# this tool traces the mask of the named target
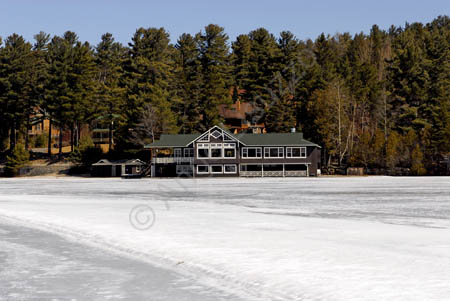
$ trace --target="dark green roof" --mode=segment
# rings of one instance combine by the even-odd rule
[[[200,136],[202,134],[180,134],[172,135],[168,134],[165,134],[161,135],[160,140],[155,141],[152,143],[144,146],[144,148],[148,148],[169,147],[184,147],[191,142]]]
[[[229,134],[233,137],[247,146],[283,146],[287,145],[308,146],[318,146],[318,145],[309,141],[304,139],[302,133],[277,133],[257,134],[244,133],[240,134]],[[145,146],[145,148],[181,147],[185,147],[203,134],[184,134],[172,135],[162,134],[159,140]]]
[[[241,134],[233,135],[234,137],[246,145],[251,146],[262,146],[269,145],[278,146],[291,145],[314,146],[318,146],[311,142],[303,139],[303,133],[278,133],[256,134],[245,134]]]

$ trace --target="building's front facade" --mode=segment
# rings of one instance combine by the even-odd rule
[[[277,177],[316,176],[320,173],[320,146],[304,139],[302,133],[244,134],[232,134],[228,131],[218,126],[214,127],[202,134],[178,135],[162,135],[160,140],[145,146],[146,149],[152,150],[152,176],[160,177],[169,176],[184,176],[201,177],[216,176]]]

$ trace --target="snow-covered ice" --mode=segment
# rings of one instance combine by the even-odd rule
[[[142,262],[177,275],[183,282],[176,287],[198,293],[202,291],[217,298],[261,300],[441,300],[450,298],[450,178],[398,178],[386,177],[324,178],[195,179],[143,179],[139,180],[60,178],[35,178],[5,179],[0,181],[0,222],[11,227],[27,227],[56,234],[70,241],[96,248],[124,259]],[[130,211],[137,205],[149,206],[154,212],[153,226],[145,231],[136,230],[130,223]],[[133,222],[145,223],[147,216],[142,215]],[[10,280],[0,273],[0,283]],[[6,242],[0,229],[0,245]]]
[[[155,268],[147,264],[103,251],[99,249],[67,241],[57,235],[35,229],[5,224],[0,221],[0,300],[105,300],[109,299],[144,300],[215,300],[219,297],[225,299],[220,292],[200,286],[195,289],[185,289],[186,285],[185,280],[169,270]]]

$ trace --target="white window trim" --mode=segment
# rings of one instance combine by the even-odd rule
[[[197,165],[197,174],[208,174],[210,173],[210,169],[209,165]],[[200,166],[203,166],[201,167],[205,166],[209,169],[208,170],[207,172],[200,172],[199,169]]]
[[[306,147],[287,147],[286,150],[286,158],[307,158],[307,152]],[[292,150],[295,149],[299,149],[300,155],[298,156],[293,156],[292,154]],[[288,150],[290,150],[290,156],[288,156]],[[303,150],[305,155],[303,157],[302,155],[303,151],[302,153]]]
[[[198,143],[197,146],[197,158],[200,159],[236,159],[237,148],[236,147],[236,143]],[[221,149],[221,156],[219,157],[212,157],[211,154],[211,150],[214,149]],[[208,157],[199,157],[199,149],[208,149]],[[234,156],[232,157],[225,157],[225,150],[227,149],[234,149]]]
[[[237,151],[235,147],[224,147],[223,150],[223,154],[222,152],[223,158],[224,159],[236,159],[236,155]],[[234,156],[232,157],[226,157],[225,155],[225,151],[230,149],[233,149],[234,151]]]
[[[222,159],[224,155],[224,151],[223,147],[211,147],[210,150],[209,155],[211,159]],[[212,154],[212,150],[214,149],[218,150],[217,149],[221,151],[220,156],[216,157],[213,157]]]
[[[235,164],[224,164],[223,169],[223,173],[226,174],[236,174],[237,172],[237,165]],[[234,166],[235,170],[234,172],[227,172],[225,169],[226,166]]]
[[[181,158],[183,154],[181,148],[174,148],[174,157],[180,158],[180,156]],[[177,154],[178,152],[178,156]]]
[[[192,148],[184,148],[183,154],[185,156],[183,157],[190,158],[194,157],[194,149]],[[192,151],[192,156],[191,156],[187,156],[187,154],[189,155],[189,152]]]
[[[183,174],[187,175],[192,173],[193,171],[193,165],[177,165],[176,168],[176,173],[184,175]]]
[[[217,130],[213,130],[210,134],[210,136],[214,138],[215,139],[220,139],[223,135],[224,134],[220,131],[216,129]],[[214,137],[216,136],[213,134],[217,133],[219,134],[218,137]]]
[[[197,158],[200,159],[206,159],[210,158],[210,149],[207,147],[197,147]],[[208,156],[204,157],[200,157],[199,154],[199,150],[201,149],[206,149],[208,152]]]
[[[241,151],[241,158],[244,159],[259,159],[263,158],[263,153],[262,153],[263,151],[261,147],[243,147]],[[259,149],[260,151],[260,156],[252,157],[247,157],[249,156],[245,157],[243,156],[244,150],[245,148],[247,151],[247,156],[248,154],[248,149]],[[256,152],[258,153],[257,150]]]
[[[307,148],[305,147],[300,147],[300,154],[302,154],[302,149],[303,151],[304,149],[304,154],[306,155],[303,156],[301,155],[300,159],[301,158],[307,158],[308,154],[307,156]]]
[[[264,158],[277,159],[283,159],[284,157],[284,147],[264,147]],[[278,154],[280,154],[280,149],[282,149],[282,156],[272,157],[270,156],[270,149],[271,149],[274,148],[278,149]],[[269,156],[266,156],[266,149],[268,149],[269,151]]]
[[[212,164],[214,165],[209,165],[209,170],[211,174],[223,174],[224,172],[224,166],[222,165],[216,164]],[[222,170],[220,171],[222,172],[213,172],[212,169],[213,166],[220,166]]]
[[[201,136],[196,140],[199,142],[209,142],[210,140],[209,136],[210,137],[209,133],[207,133]]]

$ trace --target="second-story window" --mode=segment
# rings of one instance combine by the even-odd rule
[[[214,143],[210,144],[210,146],[211,151],[210,154],[211,154],[211,158],[221,158],[222,156],[222,144],[218,143]]]
[[[306,147],[287,147],[286,150],[286,158],[306,158]]]
[[[223,144],[224,150],[224,158],[235,158],[236,156],[236,154],[235,143],[225,143]]]
[[[180,148],[175,148],[174,151],[174,157],[182,157],[182,152]]]
[[[185,148],[184,151],[184,157],[186,157],[190,158],[194,157],[194,149],[192,148]]]
[[[265,147],[264,152],[264,157],[267,158],[283,158],[284,156],[284,148],[282,147]]]
[[[245,158],[260,158],[262,157],[261,148],[259,147],[246,147],[242,148],[242,157]]]
[[[198,144],[197,147],[197,157],[200,158],[209,158],[209,145],[207,144]]]

